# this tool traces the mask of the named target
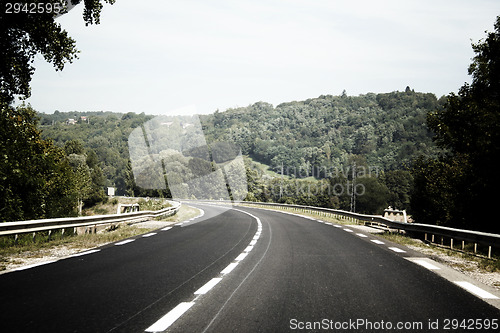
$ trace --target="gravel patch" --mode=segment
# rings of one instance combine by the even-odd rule
[[[494,288],[500,291],[500,272],[486,272],[479,267],[479,263],[473,260],[469,260],[466,258],[458,256],[454,256],[448,255],[438,250],[431,248],[432,247],[427,248],[411,245],[405,245],[409,248],[424,254],[428,256],[435,261],[446,265],[476,280]]]

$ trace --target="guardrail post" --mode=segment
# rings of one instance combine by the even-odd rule
[[[453,238],[451,238],[450,243],[450,247],[453,251]]]
[[[489,246],[488,254],[488,258],[491,259],[491,252],[492,248],[493,247]]]

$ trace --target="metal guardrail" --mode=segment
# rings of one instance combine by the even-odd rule
[[[347,219],[353,222],[361,222],[364,224],[383,226],[389,229],[423,235],[425,240],[434,242],[434,236],[438,236],[446,238],[451,241],[451,248],[454,249],[454,240],[462,241],[462,250],[465,242],[474,243],[474,252],[477,252],[477,244],[488,246],[488,257],[491,258],[491,251],[492,247],[500,249],[500,235],[490,233],[432,225],[415,223],[407,223],[392,220],[379,215],[372,215],[362,214],[339,210],[311,206],[293,205],[275,203],[242,201],[211,201],[212,203],[217,202],[250,205],[254,205],[258,206],[284,208],[323,215],[330,215],[342,219]]]
[[[138,222],[150,218],[174,215],[179,209],[182,203],[174,201],[169,201],[174,205],[157,211],[139,211],[121,214],[88,216],[80,217],[45,219],[0,223],[0,236],[9,235],[14,235],[39,232],[44,231],[48,231],[82,227],[94,227],[107,224],[115,224],[127,222],[130,223]]]

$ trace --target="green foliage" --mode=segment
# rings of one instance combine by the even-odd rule
[[[44,138],[52,138],[56,144],[64,148],[68,154],[86,155],[88,165],[91,170],[92,182],[102,187],[112,186],[117,188],[116,195],[160,196],[165,197],[168,193],[159,193],[155,190],[142,190],[136,187],[130,165],[127,140],[132,130],[153,117],[147,116],[143,113],[139,114],[131,113],[123,114],[107,112],[62,112],[56,111],[52,114],[39,114]],[[93,199],[87,199],[85,204],[91,204],[102,199],[101,194]],[[68,124],[67,119],[73,119],[78,122],[74,124]],[[85,116],[87,121],[79,121]]]
[[[53,13],[42,13],[32,14],[21,11],[17,13],[6,13],[3,7],[0,13],[0,66],[0,103],[11,104],[16,94],[26,98],[30,96],[30,82],[35,70],[33,63],[36,55],[41,54],[47,62],[51,63],[58,71],[62,70],[67,62],[71,62],[77,58],[78,51],[75,42],[55,19]],[[84,1],[85,5],[83,17],[86,24],[98,24],[102,7],[102,0],[95,0],[91,1]],[[59,2],[63,8],[65,2],[61,0],[56,0],[51,3]],[[45,3],[42,1],[33,1],[29,3]],[[103,0],[111,4],[115,0]],[[78,3],[82,0],[77,0],[72,3]]]
[[[440,104],[434,95],[408,91],[383,94],[367,94],[356,97],[324,96],[299,102],[283,103],[275,107],[262,101],[249,106],[202,116],[201,119],[209,142],[221,141],[234,142],[241,148],[243,153],[276,169],[283,163],[288,170],[308,170],[308,175],[312,174],[311,168],[342,167],[348,165],[347,159],[350,154],[364,155],[369,165],[376,165],[385,170],[399,170],[420,154],[429,155],[437,154],[437,150],[432,141],[432,135],[425,123],[427,113],[437,108]]]
[[[74,213],[73,194],[73,172],[64,154],[63,150],[53,145],[51,141],[43,140],[37,126],[37,119],[35,111],[29,106],[22,106],[15,108],[3,104],[0,113],[0,221],[10,221],[63,216]]]
[[[472,46],[476,54],[469,68],[469,73],[472,77],[472,84],[464,84],[460,89],[458,95],[450,94],[442,108],[430,113],[427,118],[429,126],[436,134],[435,140],[440,147],[448,151],[438,159],[423,159],[416,163],[412,172],[415,178],[415,189],[411,204],[415,217],[420,221],[426,223],[457,226],[484,231],[500,232],[500,226],[494,213],[496,198],[493,194],[499,188],[500,178],[496,165],[500,149],[500,15],[495,22],[495,32],[487,34],[487,38]]]

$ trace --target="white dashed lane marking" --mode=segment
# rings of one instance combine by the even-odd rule
[[[408,258],[409,260],[413,262],[430,270],[439,270],[440,268],[431,263],[424,259],[418,259]]]
[[[214,278],[209,281],[203,286],[194,293],[196,295],[200,295],[205,294],[209,291],[223,279],[221,278]]]
[[[134,239],[130,239],[126,240],[115,243],[115,245],[119,246],[122,245],[133,242],[134,241],[136,240]]]
[[[230,263],[225,269],[220,272],[223,275],[230,273],[238,264],[238,262],[232,262],[234,263]]]
[[[254,218],[258,224],[257,230],[249,244],[242,253],[237,256],[234,261],[227,266],[220,272],[220,276],[212,279],[200,288],[194,293],[196,297],[190,302],[182,302],[155,323],[145,330],[147,332],[159,332],[164,331],[194,305],[198,297],[207,293],[222,280],[222,278],[234,270],[239,263],[243,260],[254,247],[261,235],[262,229],[262,225],[260,219],[250,213],[244,212]],[[169,230],[170,227],[162,229],[163,230]],[[179,226],[183,224],[181,223],[176,225]]]
[[[182,302],[152,325],[146,329],[146,332],[160,332],[164,331],[173,323],[195,304],[194,302]]]
[[[248,252],[244,252],[242,253],[234,260],[239,261],[240,261],[244,259],[248,254]]]
[[[403,250],[396,247],[389,247],[389,249],[395,252],[400,253],[404,253],[407,252]]]
[[[454,281],[454,283],[470,292],[475,295],[482,298],[487,299],[498,299],[498,297],[466,281]]]

